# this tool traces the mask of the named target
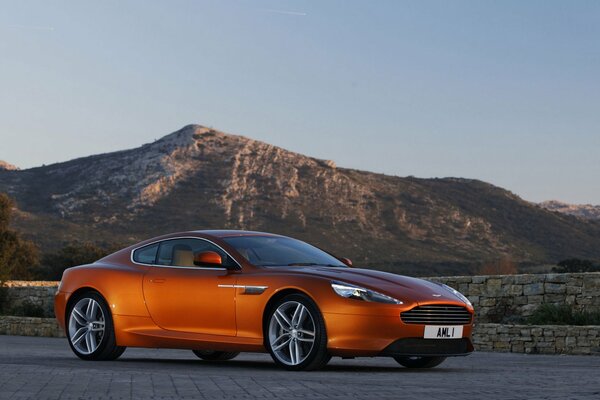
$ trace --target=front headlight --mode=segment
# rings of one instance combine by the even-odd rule
[[[403,304],[401,301],[386,295],[371,290],[347,283],[335,281],[331,281],[331,286],[336,293],[342,297],[373,302],[392,304]]]
[[[471,303],[468,298],[458,291],[451,287],[447,285],[443,284],[440,283],[441,286],[452,293],[453,294],[466,304],[470,306],[471,307],[473,307]]]

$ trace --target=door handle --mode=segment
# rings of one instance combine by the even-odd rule
[[[153,278],[155,279],[150,279],[151,284],[152,283],[155,283],[160,284],[165,282],[167,280],[163,278]]]

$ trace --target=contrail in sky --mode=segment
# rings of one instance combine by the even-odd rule
[[[308,14],[304,12],[290,11],[286,10],[266,9],[265,9],[264,11],[272,13],[282,14],[287,15],[301,16],[305,16]]]

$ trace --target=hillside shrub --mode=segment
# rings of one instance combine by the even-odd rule
[[[600,272],[600,264],[596,265],[590,260],[574,258],[563,260],[557,263],[557,266],[553,268],[553,272],[562,273],[570,273],[593,272]]]
[[[481,266],[477,272],[480,275],[513,275],[518,273],[518,265],[509,258],[507,257],[502,259],[487,263]]]
[[[42,266],[38,275],[38,279],[49,280],[60,280],[65,269],[80,265],[89,264],[98,260],[115,251],[119,247],[115,245],[109,245],[104,247],[88,242],[73,242],[54,253],[44,255],[41,262]]]
[[[527,320],[528,324],[539,325],[576,325],[580,326],[591,325],[600,325],[600,312],[578,311],[574,310],[571,305],[563,304],[558,305],[552,304],[541,304]]]
[[[8,307],[7,299],[8,295],[7,289],[4,285],[4,283],[0,281],[0,315],[5,315]]]
[[[38,251],[36,247],[33,243],[23,239],[17,232],[9,229],[9,225],[14,202],[9,196],[4,193],[0,193],[0,282],[9,279],[31,279],[33,270],[38,266]]]

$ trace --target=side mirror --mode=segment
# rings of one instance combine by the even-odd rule
[[[217,253],[213,251],[206,251],[195,254],[194,259],[194,264],[198,266],[205,265],[209,264],[207,265],[222,266],[222,260],[221,256]]]
[[[349,267],[353,267],[353,265],[352,261],[348,258],[343,257],[339,259],[341,262]]]

